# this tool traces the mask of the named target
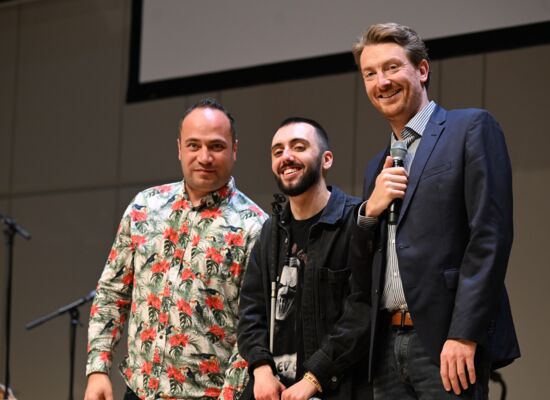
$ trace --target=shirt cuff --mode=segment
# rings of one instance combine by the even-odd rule
[[[368,201],[364,201],[360,206],[357,218],[357,226],[362,229],[369,230],[373,230],[377,227],[378,223],[378,218],[376,217],[369,217],[365,215],[365,210],[367,202]]]

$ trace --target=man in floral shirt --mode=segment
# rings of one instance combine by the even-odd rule
[[[88,351],[86,400],[109,400],[113,398],[112,387],[108,374],[111,366],[113,350],[120,338],[125,321],[129,319],[128,338],[128,354],[119,368],[129,389],[123,399],[232,399],[234,392],[242,389],[246,364],[237,354],[236,344],[237,304],[242,277],[248,257],[265,217],[260,208],[236,188],[231,173],[236,157],[237,146],[233,119],[223,106],[211,99],[205,99],[188,109],[181,122],[178,149],[184,177],[183,181],[150,188],[138,194],[128,207],[122,219],[111,251],[97,287],[97,294],[91,309]]]

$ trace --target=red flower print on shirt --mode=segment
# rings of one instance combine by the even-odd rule
[[[192,246],[195,247],[197,246],[200,240],[200,236],[199,235],[195,235],[192,240]]]
[[[224,307],[222,299],[218,296],[207,296],[206,301],[207,306],[213,309],[219,310],[223,310]]]
[[[159,383],[159,379],[150,377],[152,378],[149,379],[148,386],[149,388],[154,390],[158,389]]]
[[[152,265],[151,271],[153,274],[162,273],[166,273],[168,270],[170,266],[169,262],[167,260],[163,260],[159,262]]]
[[[215,398],[216,398],[220,395],[221,391],[220,389],[216,388],[207,388],[204,393],[204,396]]]
[[[227,386],[223,388],[222,395],[222,399],[225,400],[233,400],[234,398],[234,387],[230,386]]]
[[[177,244],[179,236],[177,230],[176,232],[173,228],[169,227],[164,231],[163,236],[166,240],[167,239],[174,244]]]
[[[137,210],[135,209],[130,212],[130,215],[132,219],[132,221],[137,222],[141,222],[146,221],[147,218],[147,214],[145,210],[143,211]]]
[[[184,281],[190,280],[194,280],[196,277],[196,276],[191,269],[187,268],[185,268],[184,270],[183,268],[181,275],[181,279]]]
[[[179,232],[181,234],[188,234],[189,232],[189,228],[188,221],[187,221],[180,227]]]
[[[176,334],[171,336],[169,340],[170,345],[173,347],[177,346],[181,346],[183,347],[187,346],[189,340],[189,336],[185,334],[181,333],[180,334]]]
[[[168,377],[180,383],[183,383],[186,379],[185,374],[184,376],[180,370],[173,366],[168,366],[167,371]]]
[[[101,351],[100,358],[101,360],[105,362],[109,362],[111,358],[111,353],[106,351],[102,352]]]
[[[215,209],[207,209],[201,212],[200,217],[203,219],[214,219],[219,217],[222,215],[222,211],[218,208],[213,208]]]
[[[173,257],[176,260],[182,260],[184,256],[186,250],[179,248],[175,250]]]
[[[152,364],[149,362],[145,361],[142,365],[141,370],[142,373],[146,375],[150,375],[152,371]]]
[[[200,362],[199,369],[201,374],[213,373],[217,373],[220,371],[218,359],[213,359],[211,360],[204,360]]]
[[[189,303],[182,299],[181,299],[177,301],[177,307],[179,311],[188,315],[189,316],[193,315],[192,314],[192,309]]]
[[[131,238],[131,246],[133,251],[135,248],[140,246],[146,243],[147,242],[147,238],[144,236],[136,235],[132,235]]]
[[[247,361],[243,360],[239,360],[235,362],[232,365],[233,368],[247,368],[248,366],[248,365]]]
[[[159,322],[162,324],[166,324],[168,321],[168,314],[166,313],[160,313],[159,318]]]
[[[142,342],[151,341],[155,340],[156,336],[156,332],[154,328],[148,328],[150,329],[143,330],[140,335],[141,340]]]
[[[118,255],[118,253],[116,249],[111,249],[111,250],[108,257],[108,261],[111,262],[116,259],[116,258]]]
[[[210,327],[209,332],[216,336],[217,337],[221,340],[223,340],[225,336],[226,333],[225,333],[224,329],[217,325],[212,325],[214,326]]]
[[[99,309],[98,305],[96,304],[92,304],[90,311],[90,316],[93,317],[94,317]]]
[[[249,209],[250,210],[255,213],[255,214],[259,216],[263,216],[264,214],[262,210],[258,207],[253,205],[254,206],[250,206]]]
[[[214,261],[219,264],[220,263],[223,261],[223,256],[213,247],[209,247],[206,252],[206,258],[212,259]]]
[[[183,199],[176,201],[172,204],[172,210],[174,211],[181,210],[185,210],[189,208],[189,203],[187,200]]]
[[[231,274],[235,277],[237,277],[241,274],[242,270],[241,266],[239,263],[235,263],[235,262],[230,266],[230,270]]]
[[[244,242],[242,235],[243,234],[238,234],[230,232],[229,232],[225,234],[224,238],[227,245],[232,246],[243,246]]]
[[[125,286],[128,286],[133,283],[134,274],[131,272],[123,276],[122,281]]]
[[[147,304],[158,310],[159,310],[161,305],[161,301],[159,297],[157,297],[154,293],[150,293],[147,298]]]

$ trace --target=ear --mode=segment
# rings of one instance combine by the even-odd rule
[[[237,159],[237,157],[238,141],[236,138],[232,146],[233,157],[233,161],[236,161]]]
[[[179,137],[177,140],[178,154],[178,158],[181,162],[182,159],[181,144]]]
[[[421,81],[423,85],[427,82],[429,74],[429,64],[427,60],[423,59],[418,66],[418,69],[420,77],[420,81]]]
[[[322,156],[322,166],[323,170],[327,171],[328,170],[331,168],[333,161],[333,154],[332,152],[327,150],[327,151],[324,152]]]

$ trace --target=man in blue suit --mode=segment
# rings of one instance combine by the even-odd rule
[[[426,47],[415,31],[402,25],[388,23],[371,26],[355,44],[353,50],[370,102],[390,124],[389,146],[370,161],[365,172],[364,201],[358,220],[358,229],[377,227],[377,249],[372,271],[357,264],[353,274],[361,276],[372,310],[369,374],[373,382],[374,399],[487,399],[490,370],[506,365],[520,355],[504,281],[513,236],[511,167],[502,130],[487,111],[479,109],[446,110],[427,98],[430,69]],[[396,141],[403,141],[408,150],[402,166],[394,166],[389,150]],[[388,208],[393,201],[401,203],[400,212],[394,221],[388,221]]]

